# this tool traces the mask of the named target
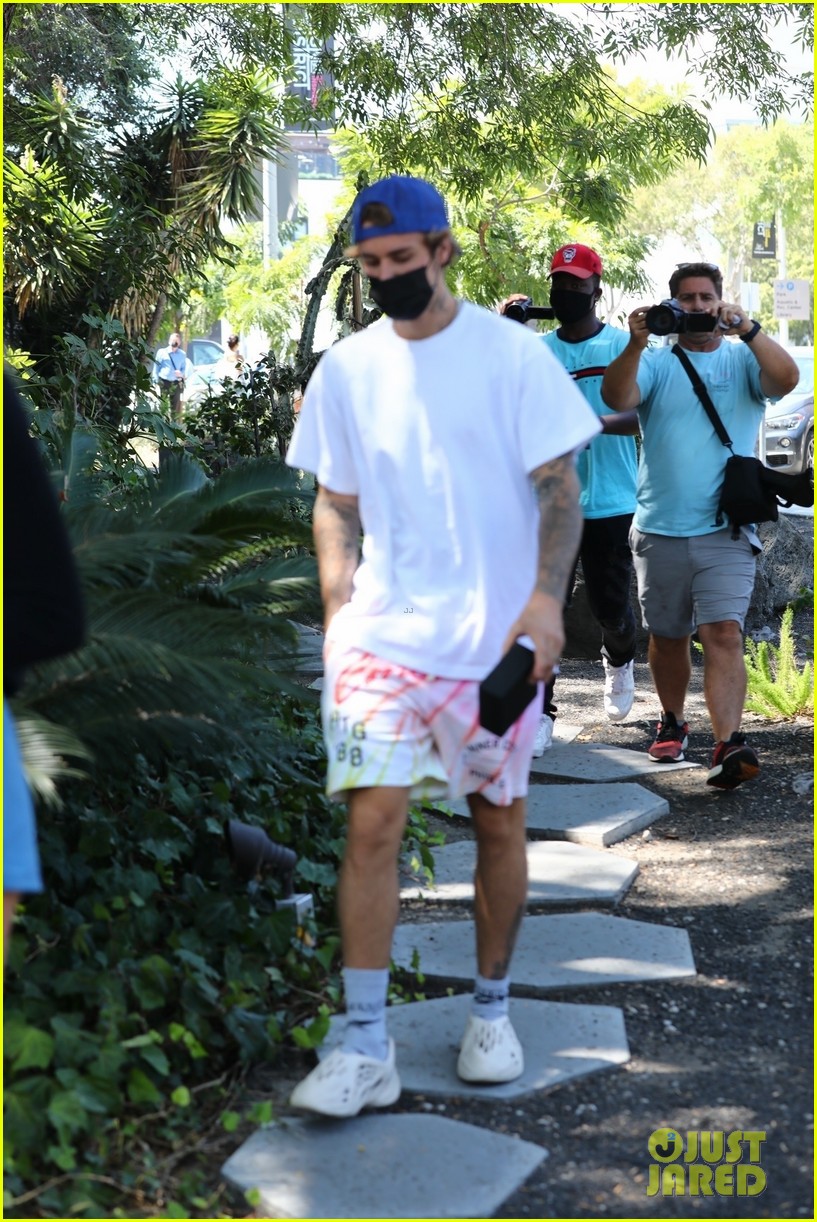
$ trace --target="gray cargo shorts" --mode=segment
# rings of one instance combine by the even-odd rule
[[[644,627],[657,636],[673,639],[691,635],[700,624],[737,621],[742,631],[754,586],[757,549],[743,530],[737,539],[732,538],[731,527],[712,533],[684,538],[644,533],[632,526],[629,537],[637,580],[638,594]]]

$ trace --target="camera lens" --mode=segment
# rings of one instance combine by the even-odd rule
[[[672,305],[666,302],[662,302],[649,308],[645,317],[646,326],[650,333],[661,336],[665,336],[676,332],[679,326],[678,313]]]
[[[528,311],[532,301],[527,297],[526,299],[515,301],[509,304],[505,307],[504,316],[518,322],[525,323],[528,318]]]

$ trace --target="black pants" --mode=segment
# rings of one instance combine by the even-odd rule
[[[635,657],[637,627],[630,601],[630,591],[633,572],[632,555],[628,540],[633,515],[626,514],[606,518],[585,520],[579,551],[568,586],[566,606],[570,606],[579,560],[582,566],[588,604],[601,629],[601,654],[615,667],[623,666]],[[542,711],[554,712],[553,699],[555,678],[546,684]]]
[[[160,383],[163,393],[169,398],[172,419],[180,420],[182,415],[182,407],[181,398],[184,385],[184,379],[169,380],[167,379],[160,379]]]

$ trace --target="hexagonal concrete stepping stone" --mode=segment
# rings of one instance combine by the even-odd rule
[[[323,689],[324,679],[323,674],[312,681],[308,686],[311,689],[322,691]]]
[[[511,986],[544,992],[625,982],[678,979],[696,974],[688,933],[678,928],[635,921],[606,914],[582,913],[525,917],[511,963]],[[419,970],[426,976],[448,983],[472,985],[475,959],[475,928],[471,920],[448,920],[443,922],[401,924],[396,928],[391,955],[396,965],[411,971],[415,952],[419,954]]]
[[[555,744],[566,744],[571,742],[584,730],[584,726],[580,724],[568,722],[558,717],[554,722],[552,742]]]
[[[669,812],[668,801],[636,783],[599,783],[594,784],[532,785],[527,796],[527,832],[546,838],[600,846],[607,846],[635,833]],[[449,809],[458,816],[471,819],[465,798],[450,804]]]
[[[592,1006],[550,1002],[526,998],[512,998],[509,1014],[524,1049],[525,1070],[514,1082],[490,1085],[465,1083],[456,1076],[456,1064],[459,1045],[471,1007],[471,993],[389,1007],[387,1027],[397,1046],[397,1063],[403,1089],[427,1095],[493,1098],[514,1098],[556,1086],[571,1079],[614,1068],[626,1062],[630,1057],[622,1010],[608,1006]],[[345,1025],[345,1015],[333,1017],[328,1037],[318,1054],[322,1058],[339,1042]]]
[[[574,906],[618,904],[638,873],[638,863],[626,858],[575,844],[541,841],[527,844],[528,878],[527,904],[531,906],[542,905]],[[423,875],[412,875],[406,863],[400,894],[402,899],[421,899],[454,904],[467,904],[473,902],[474,892],[473,878],[477,851],[476,840],[460,840],[433,850],[434,862],[434,879],[430,884]]]
[[[645,751],[641,752],[602,743],[574,743],[556,744],[540,758],[531,761],[531,775],[570,777],[592,781],[608,781],[634,778],[638,776],[659,775],[664,771],[701,767],[690,761],[662,763],[651,760]]]
[[[261,1197],[255,1216],[299,1218],[489,1218],[547,1156],[549,1151],[538,1145],[435,1115],[395,1114],[369,1114],[346,1120],[297,1119],[284,1121],[255,1133],[223,1164],[222,1176],[241,1190],[258,1189]]]

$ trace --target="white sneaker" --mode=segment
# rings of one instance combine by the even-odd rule
[[[624,719],[630,711],[633,703],[634,695],[634,673],[632,660],[624,665],[619,667],[612,666],[607,659],[603,658],[605,673],[604,698],[604,707],[608,720],[616,722]]]
[[[384,1107],[395,1103],[401,1094],[401,1085],[395,1062],[395,1045],[393,1039],[389,1039],[388,1057],[384,1061],[337,1049],[330,1054],[304,1079],[295,1088],[290,1098],[290,1105],[328,1116],[345,1118],[355,1116],[365,1107]]]
[[[552,744],[554,721],[549,715],[543,714],[540,718],[540,722],[535,736],[532,754],[533,758],[541,757],[545,751],[551,748]]]
[[[486,1020],[470,1014],[461,1044],[457,1066],[457,1074],[463,1080],[469,1082],[501,1083],[515,1080],[523,1073],[524,1067],[523,1051],[509,1018],[505,1016],[495,1020]]]

